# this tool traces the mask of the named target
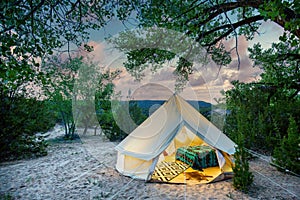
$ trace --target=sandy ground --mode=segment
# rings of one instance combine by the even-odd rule
[[[196,185],[197,186],[167,184],[147,183],[122,176],[115,170],[114,166],[116,162],[116,152],[114,149],[116,143],[109,142],[99,135],[93,136],[91,129],[91,133],[74,142],[60,142],[52,143],[48,148],[48,155],[41,158],[2,163],[0,165],[0,199],[8,195],[15,199],[53,199],[57,200],[64,199],[155,199],[243,199],[300,199],[300,178],[279,172],[273,167],[266,162],[260,159],[255,159],[250,162],[250,166],[255,176],[253,185],[249,193],[247,194],[234,190],[231,180],[208,184]],[[57,126],[50,134],[52,138],[64,133],[62,127]]]

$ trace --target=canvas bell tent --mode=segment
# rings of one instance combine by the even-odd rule
[[[115,148],[118,152],[116,168],[122,174],[130,177],[147,181],[153,180],[166,182],[181,183],[193,182],[196,183],[205,183],[223,179],[232,175],[232,164],[233,166],[232,156],[235,151],[235,143],[232,141],[179,95],[175,94],[159,108],[131,133]]]

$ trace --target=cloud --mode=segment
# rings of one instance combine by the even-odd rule
[[[249,58],[247,49],[250,43],[241,35],[238,39],[238,50],[240,61],[240,68],[238,71],[238,57],[235,50],[231,50],[232,62],[227,67],[223,67],[220,69],[215,63],[211,62],[205,66],[201,63],[195,63],[195,72],[191,75],[187,86],[182,93],[183,97],[188,99],[201,100],[212,102],[214,98],[221,98],[220,90],[226,90],[232,87],[230,82],[234,80],[239,80],[242,82],[248,82],[256,80],[261,71],[260,69],[252,67],[252,62]],[[94,50],[91,54],[95,62],[99,62],[112,69],[121,69],[122,71],[118,79],[114,80],[114,84],[116,85],[116,91],[121,91],[123,98],[127,97],[129,89],[136,99],[167,99],[174,91],[176,78],[173,73],[174,69],[171,64],[164,64],[163,68],[158,70],[154,74],[148,69],[144,71],[145,76],[141,82],[137,82],[126,70],[121,64],[127,59],[119,52],[111,49],[109,45],[105,43],[98,43],[92,40],[89,44],[94,46]],[[226,48],[228,50],[232,49],[236,44],[234,38],[225,42]]]
[[[105,47],[103,43],[98,43],[94,41],[92,41],[87,44],[93,46],[94,50],[91,54],[94,56],[94,60],[97,61],[99,61],[103,59],[105,54],[104,53],[104,49]]]
[[[152,83],[148,83],[146,84],[141,86],[136,89],[132,92],[132,97],[135,99],[145,99],[143,100],[152,99],[160,100],[162,99],[164,100],[169,98],[174,92],[171,88],[165,87],[165,86],[161,84]]]
[[[256,67],[253,67],[253,62],[246,56],[240,58],[240,69],[237,68],[238,64],[238,61],[236,60],[231,63],[227,68],[223,68],[222,71],[222,75],[224,78],[230,80],[228,81],[238,80],[241,82],[248,82],[256,80],[262,72],[262,70]]]
[[[234,80],[238,80],[241,82],[249,82],[257,80],[257,79],[262,72],[262,70],[258,68],[254,68],[253,65],[253,61],[249,58],[249,54],[248,49],[249,43],[244,36],[239,36],[238,39],[238,43],[237,41],[238,46],[237,51],[238,49],[238,53],[237,55],[236,50],[232,51],[231,54],[232,58],[232,62],[226,67],[222,68],[221,73],[222,76],[224,80],[228,80],[226,83],[230,82]],[[226,46],[226,49],[232,49],[236,44],[234,39],[232,39],[225,42]],[[238,54],[239,56],[239,61],[238,58]],[[237,67],[239,66],[240,68]]]
[[[275,23],[271,21],[265,21],[267,22],[263,22],[257,31],[253,40],[249,41],[249,46],[252,47],[253,45],[254,44],[259,43],[263,46],[262,47],[266,49],[271,47],[272,43],[280,41],[279,40],[279,36],[280,36],[283,34],[284,30],[282,27]]]
[[[193,76],[189,79],[189,83],[192,87],[199,86],[200,86],[206,83],[206,82],[203,76],[199,76],[197,77]]]
[[[128,73],[124,67],[122,68],[122,72],[119,77],[119,78],[113,81],[116,87],[115,89],[117,92],[121,92],[122,98],[126,98],[128,94],[129,89],[133,95],[134,93],[134,98],[137,99],[159,99],[164,98],[166,92],[161,92],[163,87],[165,90],[172,91],[171,94],[172,94],[174,87],[174,79],[169,79],[165,78],[169,76],[169,74],[166,70],[162,70],[160,74],[156,75],[149,71],[151,70],[146,70],[145,75],[145,77],[140,81],[136,81],[134,77],[133,77]],[[162,96],[161,98],[158,96]]]
[[[159,70],[155,73],[152,75],[151,80],[151,81],[155,82],[156,81],[164,81],[175,80],[175,78],[176,78],[174,74],[173,75],[174,68],[168,67],[167,66],[166,68]]]
[[[244,57],[246,54],[248,57],[248,48],[249,44],[245,37],[243,36],[238,36],[238,38],[237,42],[235,38],[229,39],[231,40],[224,41],[224,45],[225,45],[227,51],[230,51],[232,60],[237,60],[238,58],[238,54],[240,57]],[[237,45],[237,49],[236,47]]]

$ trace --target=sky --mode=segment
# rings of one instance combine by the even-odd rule
[[[253,63],[249,58],[249,54],[247,48],[258,42],[265,48],[271,47],[272,42],[276,42],[283,31],[278,25],[272,22],[263,22],[258,31],[259,32],[252,41],[247,41],[242,35],[238,39],[238,52],[240,56],[240,69],[238,69],[237,55],[235,51],[232,52],[232,61],[228,66],[220,68],[215,64],[211,62],[205,66],[197,69],[190,79],[185,88],[180,94],[183,98],[191,100],[199,100],[208,102],[214,104],[218,103],[215,99],[223,98],[220,91],[232,88],[231,81],[236,80],[243,82],[250,82],[259,80],[259,76],[262,71],[258,68],[253,68]],[[149,70],[144,71],[144,78],[139,82],[135,81],[129,74],[121,64],[127,59],[123,54],[112,47],[106,42],[105,38],[110,36],[115,37],[119,32],[124,30],[124,25],[117,20],[112,20],[107,26],[99,31],[92,31],[90,44],[94,46],[94,51],[89,55],[95,63],[100,63],[99,65],[108,67],[112,69],[119,69],[122,71],[120,75],[114,82],[116,86],[116,91],[121,92],[122,99],[130,98],[138,100],[155,99],[168,99],[175,91],[175,81],[176,77],[172,74],[174,63],[170,62],[166,63],[163,68],[154,73]],[[236,44],[233,39],[225,42],[226,49],[230,49]]]

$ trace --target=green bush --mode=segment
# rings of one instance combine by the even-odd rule
[[[147,118],[142,112],[142,109],[135,103],[121,104],[117,103],[115,110],[112,110],[112,102],[107,100],[99,102],[101,104],[100,108],[101,108],[97,114],[99,123],[103,132],[107,138],[111,141],[118,141],[122,140]],[[128,113],[125,112],[128,111]]]
[[[286,169],[295,173],[300,174],[300,161],[299,163],[300,155],[300,141],[299,128],[294,118],[292,117],[289,118],[288,135],[284,137],[281,141],[279,146],[275,148],[273,155],[274,159],[274,163],[278,166],[278,170],[283,171]]]
[[[234,155],[235,160],[235,164],[233,168],[234,175],[233,180],[233,184],[234,188],[235,188],[242,191],[248,192],[249,188],[251,185],[253,181],[254,176],[253,176],[252,172],[249,171],[248,154],[243,146],[244,145],[241,145],[236,147],[236,151]]]
[[[55,125],[55,120],[54,113],[50,110],[49,102],[45,101],[38,101],[34,99],[29,99],[21,97],[15,98],[10,98],[2,94],[1,99],[1,110],[0,131],[0,161],[15,159],[30,157],[35,156],[42,156],[47,154],[46,147],[47,145],[43,138],[35,136],[37,132],[46,132]]]
[[[73,116],[72,105],[72,101],[69,99],[64,99],[61,94],[58,94],[51,102],[52,106],[52,110],[55,112],[56,116],[56,121],[63,125],[64,127],[65,132],[64,139],[68,140],[72,140],[76,138],[77,137],[75,134],[75,121],[76,121]]]
[[[13,197],[9,194],[0,194],[0,200],[13,200]]]
[[[243,123],[247,120],[248,116],[245,113],[241,112],[237,114],[239,116],[236,121],[237,127],[236,131],[231,133],[234,137],[232,138],[235,142],[237,144],[236,149],[236,151],[234,155],[235,161],[235,163],[233,167],[234,176],[233,181],[233,185],[236,189],[247,192],[253,181],[253,176],[252,172],[249,171],[249,164],[248,159],[249,155],[245,147],[246,140],[245,133],[249,128],[249,124],[245,123]]]
[[[281,93],[277,94],[278,96],[270,98],[271,94],[264,90],[261,85],[240,83],[236,82],[234,84],[234,88],[226,92],[226,98],[227,108],[230,112],[226,116],[226,120],[224,128],[224,132],[231,138],[235,137],[236,132],[239,128],[237,122],[241,117],[242,114],[243,123],[239,123],[244,126],[246,126],[243,133],[245,137],[245,147],[259,152],[265,154],[271,155],[275,147],[279,145],[280,139],[287,135],[289,120],[289,116],[293,116],[299,123],[300,109],[300,103],[299,99],[288,99]]]

